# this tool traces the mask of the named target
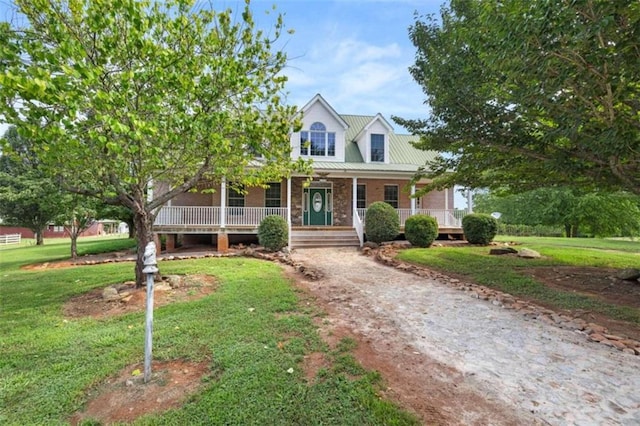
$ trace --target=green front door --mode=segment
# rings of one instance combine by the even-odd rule
[[[324,226],[332,224],[332,216],[330,202],[331,204],[331,189],[323,188],[308,188],[308,194],[305,194],[308,198],[307,210],[304,215],[304,224],[314,226]]]

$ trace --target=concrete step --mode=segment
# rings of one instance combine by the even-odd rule
[[[291,239],[292,248],[328,247],[347,246],[359,246],[359,240],[355,231],[348,228],[344,229],[302,229],[292,230]]]

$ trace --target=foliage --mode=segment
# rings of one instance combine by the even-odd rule
[[[628,268],[637,264],[637,253],[640,249],[640,242],[635,242],[586,239],[567,240],[562,238],[522,238],[523,243],[544,255],[543,259],[528,259],[489,255],[486,248],[473,246],[463,247],[433,247],[429,249],[414,249],[404,250],[398,254],[399,259],[413,263],[426,265],[431,269],[462,275],[479,284],[505,292],[517,297],[522,297],[556,309],[583,309],[590,312],[595,312],[625,321],[640,325],[640,309],[601,303],[586,295],[574,292],[566,292],[546,286],[529,275],[519,272],[524,268],[561,266],[566,265],[611,268]]]
[[[367,208],[365,219],[365,232],[367,240],[372,242],[379,243],[392,240],[397,237],[400,231],[400,224],[399,217],[396,211],[390,204],[383,202],[374,202]]]
[[[423,120],[406,120],[395,117],[395,121],[421,137],[418,148],[448,153],[423,169],[423,174],[435,180],[423,190],[450,187],[455,183],[468,187],[508,188],[514,192],[555,185],[614,191],[624,190],[640,195],[640,3],[634,0],[607,1],[487,0],[452,0],[449,7],[443,6],[440,19],[432,16],[418,17],[408,33],[417,50],[415,65],[409,71],[427,95],[430,117]]]
[[[231,10],[215,11],[193,6],[190,0],[150,1],[116,1],[16,0],[19,11],[30,25],[21,29],[15,25],[18,20],[0,23],[0,116],[17,125],[23,135],[34,142],[38,159],[70,191],[97,197],[106,203],[125,206],[132,212],[139,245],[136,279],[139,285],[143,283],[142,258],[146,244],[152,240],[152,227],[158,208],[177,195],[191,189],[201,182],[214,183],[222,179],[248,185],[276,180],[288,174],[292,168],[289,139],[295,108],[283,105],[281,97],[286,79],[281,72],[286,64],[286,55],[272,48],[283,30],[282,16],[278,16],[272,32],[267,34],[256,29],[248,2],[237,14]],[[304,169],[301,159],[296,165]]]
[[[219,284],[214,293],[200,300],[158,307],[154,322],[155,343],[154,354],[162,361],[178,360],[205,361],[211,372],[202,378],[203,390],[182,405],[161,414],[149,414],[137,422],[141,424],[316,424],[320,418],[335,424],[420,424],[416,419],[380,397],[381,383],[377,373],[367,372],[349,357],[351,349],[342,345],[331,351],[320,339],[313,321],[320,313],[315,306],[299,302],[295,289],[276,264],[246,258],[208,259],[168,262],[166,272],[174,274],[203,274],[214,276]],[[127,280],[129,266],[118,263],[63,269],[21,270],[18,265],[36,262],[48,262],[67,255],[67,241],[46,246],[4,250],[0,257],[2,300],[0,315],[0,333],[3,343],[0,347],[0,385],[1,391],[0,420],[4,424],[60,424],[64,424],[87,403],[87,389],[95,389],[125,368],[132,366],[140,355],[139,343],[144,337],[144,312],[109,317],[97,321],[91,318],[65,318],[62,307],[71,297]],[[317,380],[307,381],[303,364],[305,356],[322,352],[326,362]],[[112,241],[132,242],[125,239],[101,240],[80,239],[79,252],[85,252],[88,245],[97,247]]]
[[[429,247],[438,236],[438,224],[436,218],[426,215],[419,214],[409,217],[405,222],[405,237],[413,246],[422,247]]]
[[[548,226],[564,227],[566,237],[574,237],[584,233],[602,237],[613,236],[640,236],[640,197],[622,192],[611,193],[605,192],[584,193],[565,187],[563,188],[542,188],[522,193],[502,196],[496,192],[477,195],[474,200],[474,210],[486,213],[498,211],[502,214],[500,218],[501,223],[535,226],[541,225]]]
[[[558,237],[564,236],[564,229],[560,227],[547,226],[543,225],[535,225],[535,226],[516,224],[506,224],[501,221],[498,221],[498,235],[519,236]]]
[[[288,245],[288,225],[286,220],[282,216],[276,215],[269,215],[262,220],[258,229],[258,240],[261,245],[271,251],[278,251]]]
[[[65,231],[69,236],[71,240],[70,252],[72,259],[76,259],[78,255],[77,250],[77,240],[81,233],[95,223],[97,216],[97,201],[77,194],[65,193],[59,202],[64,212],[54,219],[56,223],[63,226]]]
[[[462,217],[462,225],[464,234],[467,241],[472,244],[486,245],[490,243],[497,233],[498,227],[496,219],[486,214],[470,214]]]
[[[38,161],[33,152],[31,142],[19,136],[16,127],[12,126],[5,133],[0,143],[4,148],[0,160],[0,216],[4,224],[28,228],[33,231],[36,236],[36,243],[39,245],[43,244],[43,233],[48,224],[54,221],[55,217],[62,213],[63,209],[59,202],[63,194],[58,185],[44,173]]]

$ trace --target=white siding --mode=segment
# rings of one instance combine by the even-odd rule
[[[315,122],[322,122],[326,127],[326,131],[335,133],[336,151],[335,157],[311,157],[319,160],[326,161],[345,162],[345,131],[342,125],[320,102],[316,102],[307,110],[302,119],[302,131],[308,131],[311,125]],[[300,156],[300,133],[296,132],[291,135],[292,156],[295,160]]]

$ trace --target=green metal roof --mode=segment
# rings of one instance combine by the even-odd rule
[[[389,133],[389,142],[390,164],[370,163],[365,163],[358,147],[354,140],[358,133],[373,120],[376,116],[358,115],[345,115],[341,114],[340,116],[349,126],[345,134],[345,163],[319,162],[321,161],[314,162],[314,168],[329,169],[352,170],[371,170],[409,172],[415,172],[417,168],[436,158],[438,154],[436,151],[426,151],[415,148],[411,142],[417,142],[420,137],[412,135]]]

